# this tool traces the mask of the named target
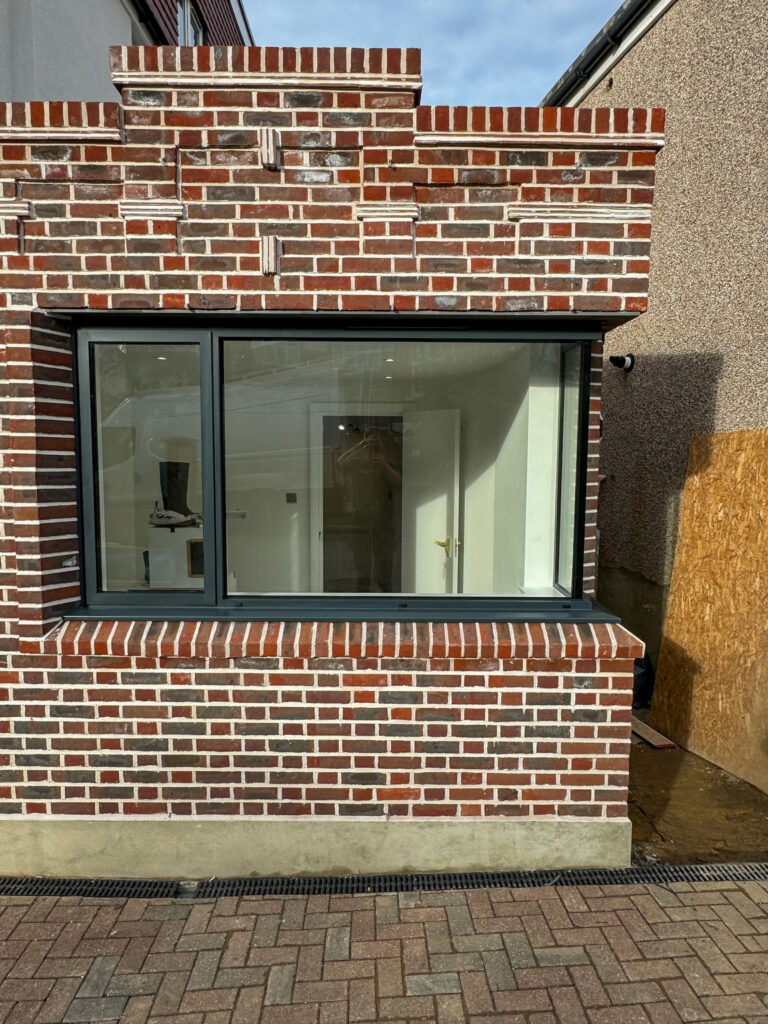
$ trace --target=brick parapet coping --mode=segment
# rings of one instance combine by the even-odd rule
[[[640,641],[619,624],[436,622],[271,622],[71,620],[62,624],[41,640],[21,640],[19,652],[80,656],[231,659],[250,658],[313,659],[317,658],[394,659],[528,660],[547,659],[547,671],[555,671],[559,660],[626,660],[641,657],[644,648]]]

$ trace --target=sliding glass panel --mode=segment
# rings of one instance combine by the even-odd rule
[[[203,591],[204,573],[202,514],[200,354],[198,344],[130,343],[126,344],[95,343],[92,347],[94,459],[98,590],[112,592]]]
[[[371,593],[559,596],[558,566],[569,554],[558,549],[569,515],[572,529],[575,486],[561,486],[560,457],[561,409],[564,384],[559,343],[392,340],[304,340],[279,338],[223,340],[224,476],[227,594],[234,595],[277,593]]]

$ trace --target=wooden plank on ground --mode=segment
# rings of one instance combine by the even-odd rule
[[[632,716],[632,731],[638,735],[649,744],[657,749],[675,748],[676,744],[648,725],[637,718]]]
[[[682,745],[768,793],[768,429],[697,437],[692,441],[661,651],[649,724]]]

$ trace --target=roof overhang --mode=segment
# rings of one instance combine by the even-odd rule
[[[541,101],[540,106],[577,106],[619,61],[650,29],[675,2],[675,0],[626,0],[602,28]]]

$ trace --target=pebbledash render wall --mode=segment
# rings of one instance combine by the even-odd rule
[[[267,312],[406,314],[492,313],[613,326],[646,309],[654,164],[663,139],[663,110],[419,107],[420,57],[416,50],[121,47],[110,52],[122,104],[61,102],[0,104],[0,232],[3,395],[2,640],[6,661],[0,679],[0,873],[190,875],[626,864],[631,840],[626,807],[633,661],[642,645],[617,623],[98,621],[71,614],[80,601],[72,325],[98,313],[118,325],[127,312],[156,325],[168,314],[192,313],[200,324],[222,313],[251,324]],[[601,345],[593,346],[585,542],[585,595],[595,594]]]

